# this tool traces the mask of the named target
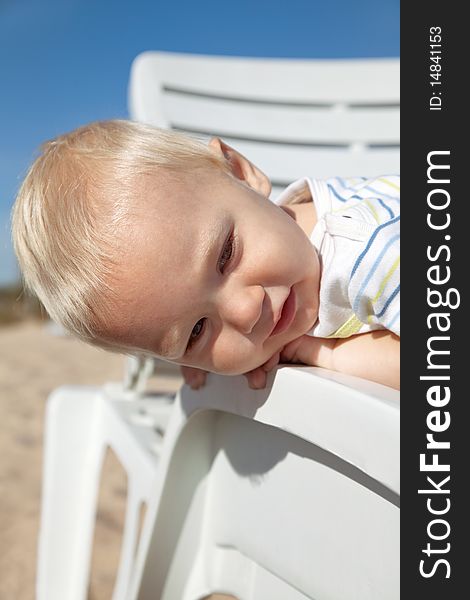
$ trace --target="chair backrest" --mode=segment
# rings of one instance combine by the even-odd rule
[[[195,600],[215,592],[232,594],[240,600],[300,600],[326,598],[333,600],[396,600],[399,596],[399,393],[383,386],[323,370],[307,368],[284,368],[277,370],[271,390],[249,391],[242,376],[227,387],[226,378],[212,375],[203,391],[194,392],[184,387],[176,401],[162,450],[159,477],[148,513],[150,527],[144,530],[131,599]]]
[[[135,59],[132,66],[129,91],[130,118],[166,128],[181,130],[205,139],[211,136],[219,136],[247,156],[271,178],[274,196],[289,183],[303,176],[325,177],[334,176],[376,175],[399,172],[399,59],[300,60],[282,59],[263,59],[194,55],[159,52],[144,52]]]

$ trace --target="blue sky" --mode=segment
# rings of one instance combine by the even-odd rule
[[[176,0],[163,2],[156,0],[0,0],[0,286],[17,278],[16,263],[11,249],[9,229],[9,213],[20,182],[39,145],[45,140],[93,120],[127,117],[127,87],[130,65],[135,56],[144,50],[156,50],[267,57],[328,58],[384,56],[399,56],[399,0],[291,0],[287,1],[241,0],[226,2],[219,0]]]

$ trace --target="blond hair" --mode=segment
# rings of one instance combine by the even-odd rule
[[[130,350],[102,336],[112,308],[118,301],[111,284],[116,261],[116,227],[125,220],[128,204],[139,175],[151,174],[160,169],[178,174],[202,168],[217,168],[229,173],[227,163],[202,142],[179,133],[131,121],[112,120],[92,123],[43,144],[39,155],[31,166],[21,186],[12,211],[12,237],[25,288],[37,296],[52,319],[81,340],[106,349],[130,354]]]

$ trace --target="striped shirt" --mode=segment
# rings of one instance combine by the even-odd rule
[[[317,249],[321,265],[320,298],[318,320],[309,334],[318,337],[345,337],[378,329],[387,329],[400,336],[400,201],[398,176],[383,176],[375,178],[333,178],[325,180],[302,179],[289,186],[276,201],[280,204],[285,204],[298,195],[298,191],[308,185],[317,213],[318,220],[310,239]]]

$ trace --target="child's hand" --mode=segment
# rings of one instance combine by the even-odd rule
[[[261,389],[265,387],[268,373],[280,362],[287,363],[297,363],[331,369],[368,379],[398,389],[400,388],[400,339],[395,335],[387,331],[378,330],[342,339],[330,338],[318,338],[307,335],[303,335],[288,344],[261,366],[245,374],[250,388],[255,389]],[[207,372],[202,370],[190,367],[181,367],[182,373],[186,383],[193,389],[198,389],[205,384]]]
[[[270,358],[267,362],[251,371],[244,374],[247,379],[249,387],[253,389],[261,389],[265,387],[267,378],[267,373],[273,369],[279,362],[280,353],[278,352]],[[185,366],[181,366],[181,370],[185,383],[189,385],[192,389],[199,389],[204,386],[206,381],[207,371],[202,370],[194,367]]]

